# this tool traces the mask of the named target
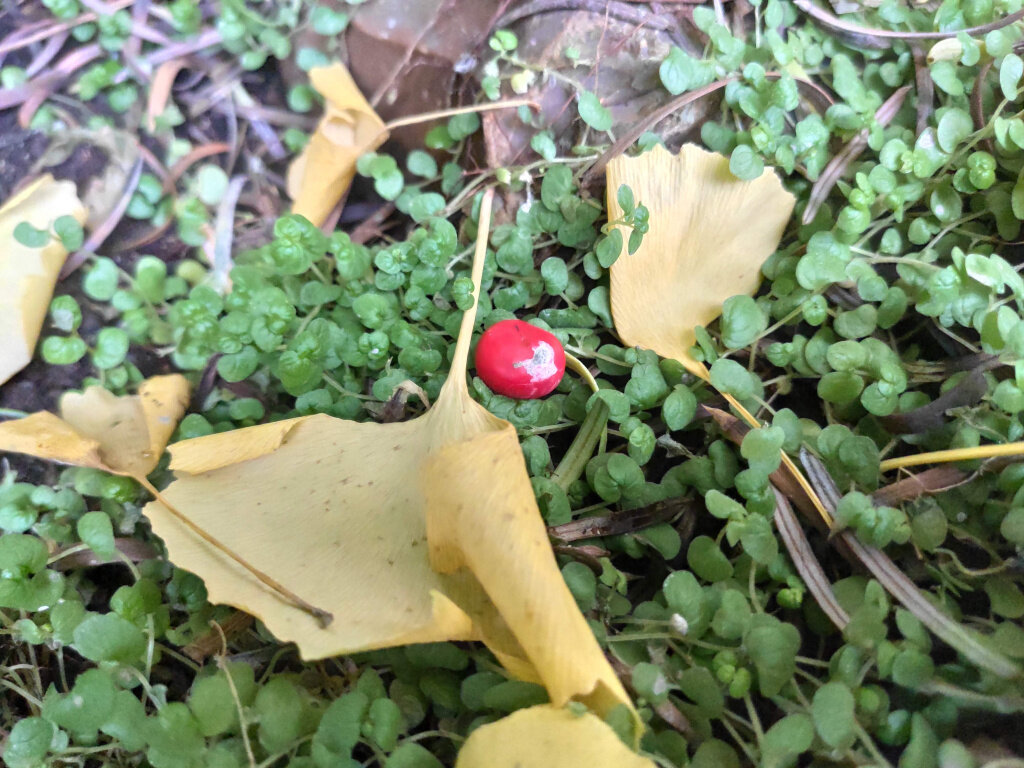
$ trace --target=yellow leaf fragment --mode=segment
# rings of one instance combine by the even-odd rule
[[[33,248],[22,245],[13,236],[18,223],[27,222],[37,229],[50,231],[57,218],[68,214],[83,224],[87,212],[77,197],[74,182],[56,181],[49,175],[45,175],[8,200],[0,209],[0,385],[30,363],[59,274],[68,254],[58,238],[53,238],[41,248]]]
[[[628,698],[605,659],[571,594],[555,579],[558,569],[543,520],[539,516],[515,428],[504,421],[501,429],[445,446],[432,455],[422,468],[423,489],[427,505],[427,535],[433,569],[446,574],[465,567],[476,577],[515,639],[547,689],[552,702],[560,706],[575,698],[598,712],[606,712]],[[502,648],[502,626],[492,626],[488,616],[475,617],[483,638],[494,650],[515,656],[516,648]],[[571,649],[574,663],[566,663],[567,649]]]
[[[709,324],[720,315],[723,302],[733,295],[755,293],[761,281],[761,266],[776,248],[796,202],[770,170],[754,181],[741,181],[731,174],[727,157],[685,144],[675,156],[659,145],[637,157],[617,156],[607,165],[608,215],[611,221],[624,215],[616,197],[620,185],[629,185],[636,200],[648,208],[650,228],[637,252],[623,253],[611,267],[611,309],[617,332],[626,345],[651,349],[663,357],[679,359],[694,374],[707,378],[702,366],[690,357],[689,350],[695,342],[695,327]],[[630,227],[620,226],[625,241],[629,240]]]
[[[339,62],[329,66],[310,69],[312,87],[325,98],[325,111],[316,129],[300,156],[293,161],[287,174],[287,191],[293,202],[293,213],[302,215],[319,227],[347,190],[356,172],[356,163],[360,156],[379,147],[388,137],[388,130],[359,90],[347,69]]]
[[[158,463],[166,444],[183,413],[188,401],[188,382],[182,375],[152,377],[141,384],[136,395],[119,397],[98,386],[90,387],[80,394],[70,392],[60,400],[61,417],[41,411],[22,419],[0,423],[0,451],[11,451],[68,464],[95,468],[144,481],[146,476]]]
[[[619,704],[633,707],[563,581],[535,501],[514,426],[491,414],[468,395],[466,368],[476,306],[464,314],[450,375],[433,407],[418,419],[396,423],[357,423],[321,414],[187,441],[170,447],[176,479],[145,511],[176,564],[203,577],[212,601],[228,603],[256,615],[279,639],[294,641],[305,659],[417,642],[478,639],[487,643],[513,675],[543,683],[556,704],[579,699],[603,714]],[[335,618],[327,626],[255,575],[255,569]],[[473,267],[473,285],[480,286],[490,212],[490,193],[481,207],[481,232]],[[231,548],[237,560],[197,536],[177,515]]]
[[[469,620],[440,603],[441,616],[435,617],[433,593],[451,592],[447,580],[432,571],[428,562],[424,516],[416,479],[429,437],[420,420],[384,425],[348,422],[322,414],[289,421],[286,429],[271,434],[273,423],[171,445],[171,467],[179,478],[161,493],[169,503],[217,540],[229,544],[235,554],[336,618],[330,626],[322,629],[313,617],[284,600],[222,552],[199,539],[159,502],[145,509],[156,533],[164,540],[175,563],[202,576],[212,601],[228,603],[259,617],[280,640],[297,642],[304,658],[312,659],[400,643],[473,638]],[[240,461],[225,461],[238,454]]]
[[[19,453],[70,465],[106,469],[106,465],[101,457],[99,443],[80,434],[58,416],[48,412],[38,412],[21,419],[0,422],[0,451]]]
[[[481,726],[472,732],[460,751],[454,768],[654,768],[655,764],[650,760],[634,754],[605,722],[591,713],[575,714],[567,709],[542,704],[518,711],[493,723]]]

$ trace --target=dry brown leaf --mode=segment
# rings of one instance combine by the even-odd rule
[[[62,463],[99,469],[115,474],[129,476],[143,482],[156,465],[188,402],[189,386],[184,376],[176,374],[151,378],[140,384],[137,395],[119,397],[98,386],[89,387],[82,393],[69,393],[60,400],[60,417],[48,412],[39,412],[24,418],[0,423],[0,450],[21,453]]]
[[[654,768],[655,764],[650,760],[633,753],[603,721],[591,713],[573,713],[567,709],[542,705],[520,710],[493,723],[481,726],[472,732],[460,751],[454,768]]]
[[[450,374],[434,406],[418,419],[396,423],[358,423],[319,414],[186,441],[170,447],[176,479],[145,511],[176,564],[203,577],[212,601],[228,603],[255,615],[281,640],[294,641],[305,659],[418,642],[482,639],[513,675],[543,683],[556,706],[577,699],[603,715],[619,704],[633,707],[563,581],[535,501],[514,427],[477,404],[467,392],[466,369],[476,306],[464,315]],[[481,207],[481,232],[473,268],[474,285],[480,286],[491,206],[490,192]],[[312,601],[321,616],[334,615],[326,626],[309,610],[253,575],[256,569],[290,592]],[[208,541],[227,542],[236,560]],[[189,524],[207,533],[208,540],[197,537]]]
[[[720,315],[723,302],[733,295],[755,293],[761,281],[761,265],[775,250],[794,207],[795,198],[784,189],[776,173],[769,171],[753,181],[742,181],[731,174],[727,157],[685,144],[675,156],[659,145],[636,157],[619,156],[607,164],[608,216],[611,221],[624,215],[616,195],[621,184],[631,187],[635,199],[650,209],[650,228],[635,254],[623,253],[611,267],[611,307],[617,333],[626,345],[651,349],[663,357],[677,359],[696,375],[707,378],[705,367],[691,358],[689,350],[695,343],[695,326],[706,326]],[[631,229],[620,225],[624,241],[628,241]]]
[[[380,146],[389,137],[385,125],[370,106],[343,65],[336,63],[329,66],[313,68],[309,73],[312,86],[325,98],[325,110],[320,122],[300,156],[293,161],[288,171],[287,190],[293,201],[293,213],[302,215],[319,227],[347,190],[356,172],[356,163],[361,155]]]
[[[20,222],[27,222],[37,229],[49,231],[57,218],[68,214],[83,224],[88,214],[77,196],[74,183],[69,181],[55,181],[51,175],[44,175],[10,199],[0,209],[0,385],[30,363],[50,302],[59,272],[67,257],[67,251],[56,237],[40,248],[31,248],[16,242],[13,231]]]

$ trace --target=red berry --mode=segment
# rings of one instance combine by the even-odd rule
[[[560,383],[565,367],[565,352],[555,336],[526,322],[511,319],[501,321],[489,328],[481,337],[476,348],[475,363],[478,375],[491,390],[501,395],[517,399],[530,399],[542,397],[550,393]]]

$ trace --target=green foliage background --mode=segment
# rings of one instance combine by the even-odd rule
[[[934,639],[915,617],[816,538],[815,545],[851,623],[839,634],[808,595],[773,527],[768,474],[803,445],[819,455],[843,492],[837,521],[894,558],[938,606],[1007,657],[1024,658],[1021,550],[1024,544],[1024,472],[1019,464],[982,468],[957,487],[895,507],[873,505],[882,457],[1024,438],[1024,295],[1018,240],[1024,213],[1021,28],[1019,23],[971,36],[957,30],[987,24],[1019,9],[1019,0],[948,0],[930,10],[887,0],[855,21],[881,30],[951,32],[923,74],[934,85],[934,108],[920,112],[914,91],[884,127],[874,113],[899,87],[916,83],[913,50],[898,38],[882,49],[854,48],[817,27],[790,1],[755,2],[751,34],[739,39],[703,5],[692,16],[708,40],[702,60],[675,48],[659,68],[667,99],[729,77],[718,114],[700,130],[705,146],[728,155],[735,176],[752,179],[774,166],[801,202],[757,297],[730,298],[718,326],[700,330],[696,355],[710,365],[713,385],[763,414],[767,423],[735,447],[697,406],[719,403],[714,391],[650,352],[620,347],[612,335],[607,272],[624,244],[607,230],[603,202],[579,182],[618,127],[593,93],[579,94],[579,141],[566,157],[540,124],[530,164],[466,177],[459,162],[480,121],[466,114],[430,131],[426,148],[400,162],[385,153],[365,156],[357,168],[409,223],[400,239],[367,247],[288,215],[278,220],[268,245],[235,256],[227,294],[200,262],[140,257],[128,272],[106,257],[95,257],[82,280],[84,307],[70,295],[55,298],[41,356],[55,366],[90,358],[97,383],[122,392],[142,379],[130,351],[154,348],[187,373],[215,367],[221,381],[178,429],[179,440],[307,413],[373,419],[401,381],[412,379],[433,399],[445,377],[462,309],[470,304],[468,270],[476,193],[488,182],[531,201],[492,233],[477,327],[516,315],[549,330],[598,373],[599,393],[569,376],[548,399],[518,402],[496,395],[473,378],[473,396],[517,427],[540,509],[549,525],[667,502],[697,511],[695,529],[676,521],[582,542],[599,550],[558,549],[564,577],[599,638],[622,669],[650,726],[642,746],[662,766],[804,765],[831,762],[921,768],[973,766],[975,737],[1005,739],[1024,706],[1019,683],[980,669]],[[26,484],[9,472],[0,485],[0,570],[4,759],[11,768],[57,765],[244,766],[425,768],[448,764],[471,728],[546,698],[541,687],[507,679],[491,656],[477,647],[436,643],[305,664],[256,625],[200,666],[180,651],[232,611],[208,604],[202,582],[155,555],[132,563],[114,537],[160,548],[139,512],[146,498],[133,481],[70,468],[51,485]],[[289,54],[289,29],[302,21],[327,36],[344,29],[346,14],[315,7],[270,19],[234,0],[217,22],[227,48],[249,70]],[[172,217],[182,241],[196,247],[228,180],[216,166],[203,166],[173,207],[155,178],[144,174],[128,214],[158,225]],[[900,435],[886,418],[923,407],[973,374],[985,390],[937,428]],[[138,95],[112,58],[83,71],[74,89],[82,100],[103,99],[116,112]],[[815,182],[837,151],[863,132],[867,145],[807,224],[798,223]],[[598,450],[567,477],[552,472],[599,400],[609,416]],[[484,91],[496,99],[501,83],[523,74],[513,34],[496,35]],[[73,32],[116,52],[126,36],[123,10]],[[835,105],[818,113],[803,100],[796,77],[810,78],[836,93]],[[646,228],[645,209],[623,189],[619,195],[638,240]],[[197,30],[190,3],[175,1],[169,9],[180,36]],[[100,308],[111,320],[98,334],[79,335],[83,314]],[[294,110],[315,109],[315,93],[301,87],[288,94]],[[82,11],[74,0],[44,3],[60,19]],[[115,565],[63,567],[88,552]],[[55,233],[71,246],[82,234],[65,222]],[[54,113],[44,106],[35,123],[45,130]],[[293,129],[283,138],[294,150],[305,138]],[[690,723],[683,732],[672,726],[673,712]],[[15,84],[20,73],[7,66],[0,76]],[[645,133],[639,151],[660,140]],[[320,59],[299,53],[306,69]]]

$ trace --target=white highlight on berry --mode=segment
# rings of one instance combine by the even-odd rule
[[[556,374],[557,370],[554,360],[555,354],[553,347],[545,341],[539,341],[533,348],[533,358],[515,363],[513,367],[526,369],[531,381],[535,383],[546,380]]]

